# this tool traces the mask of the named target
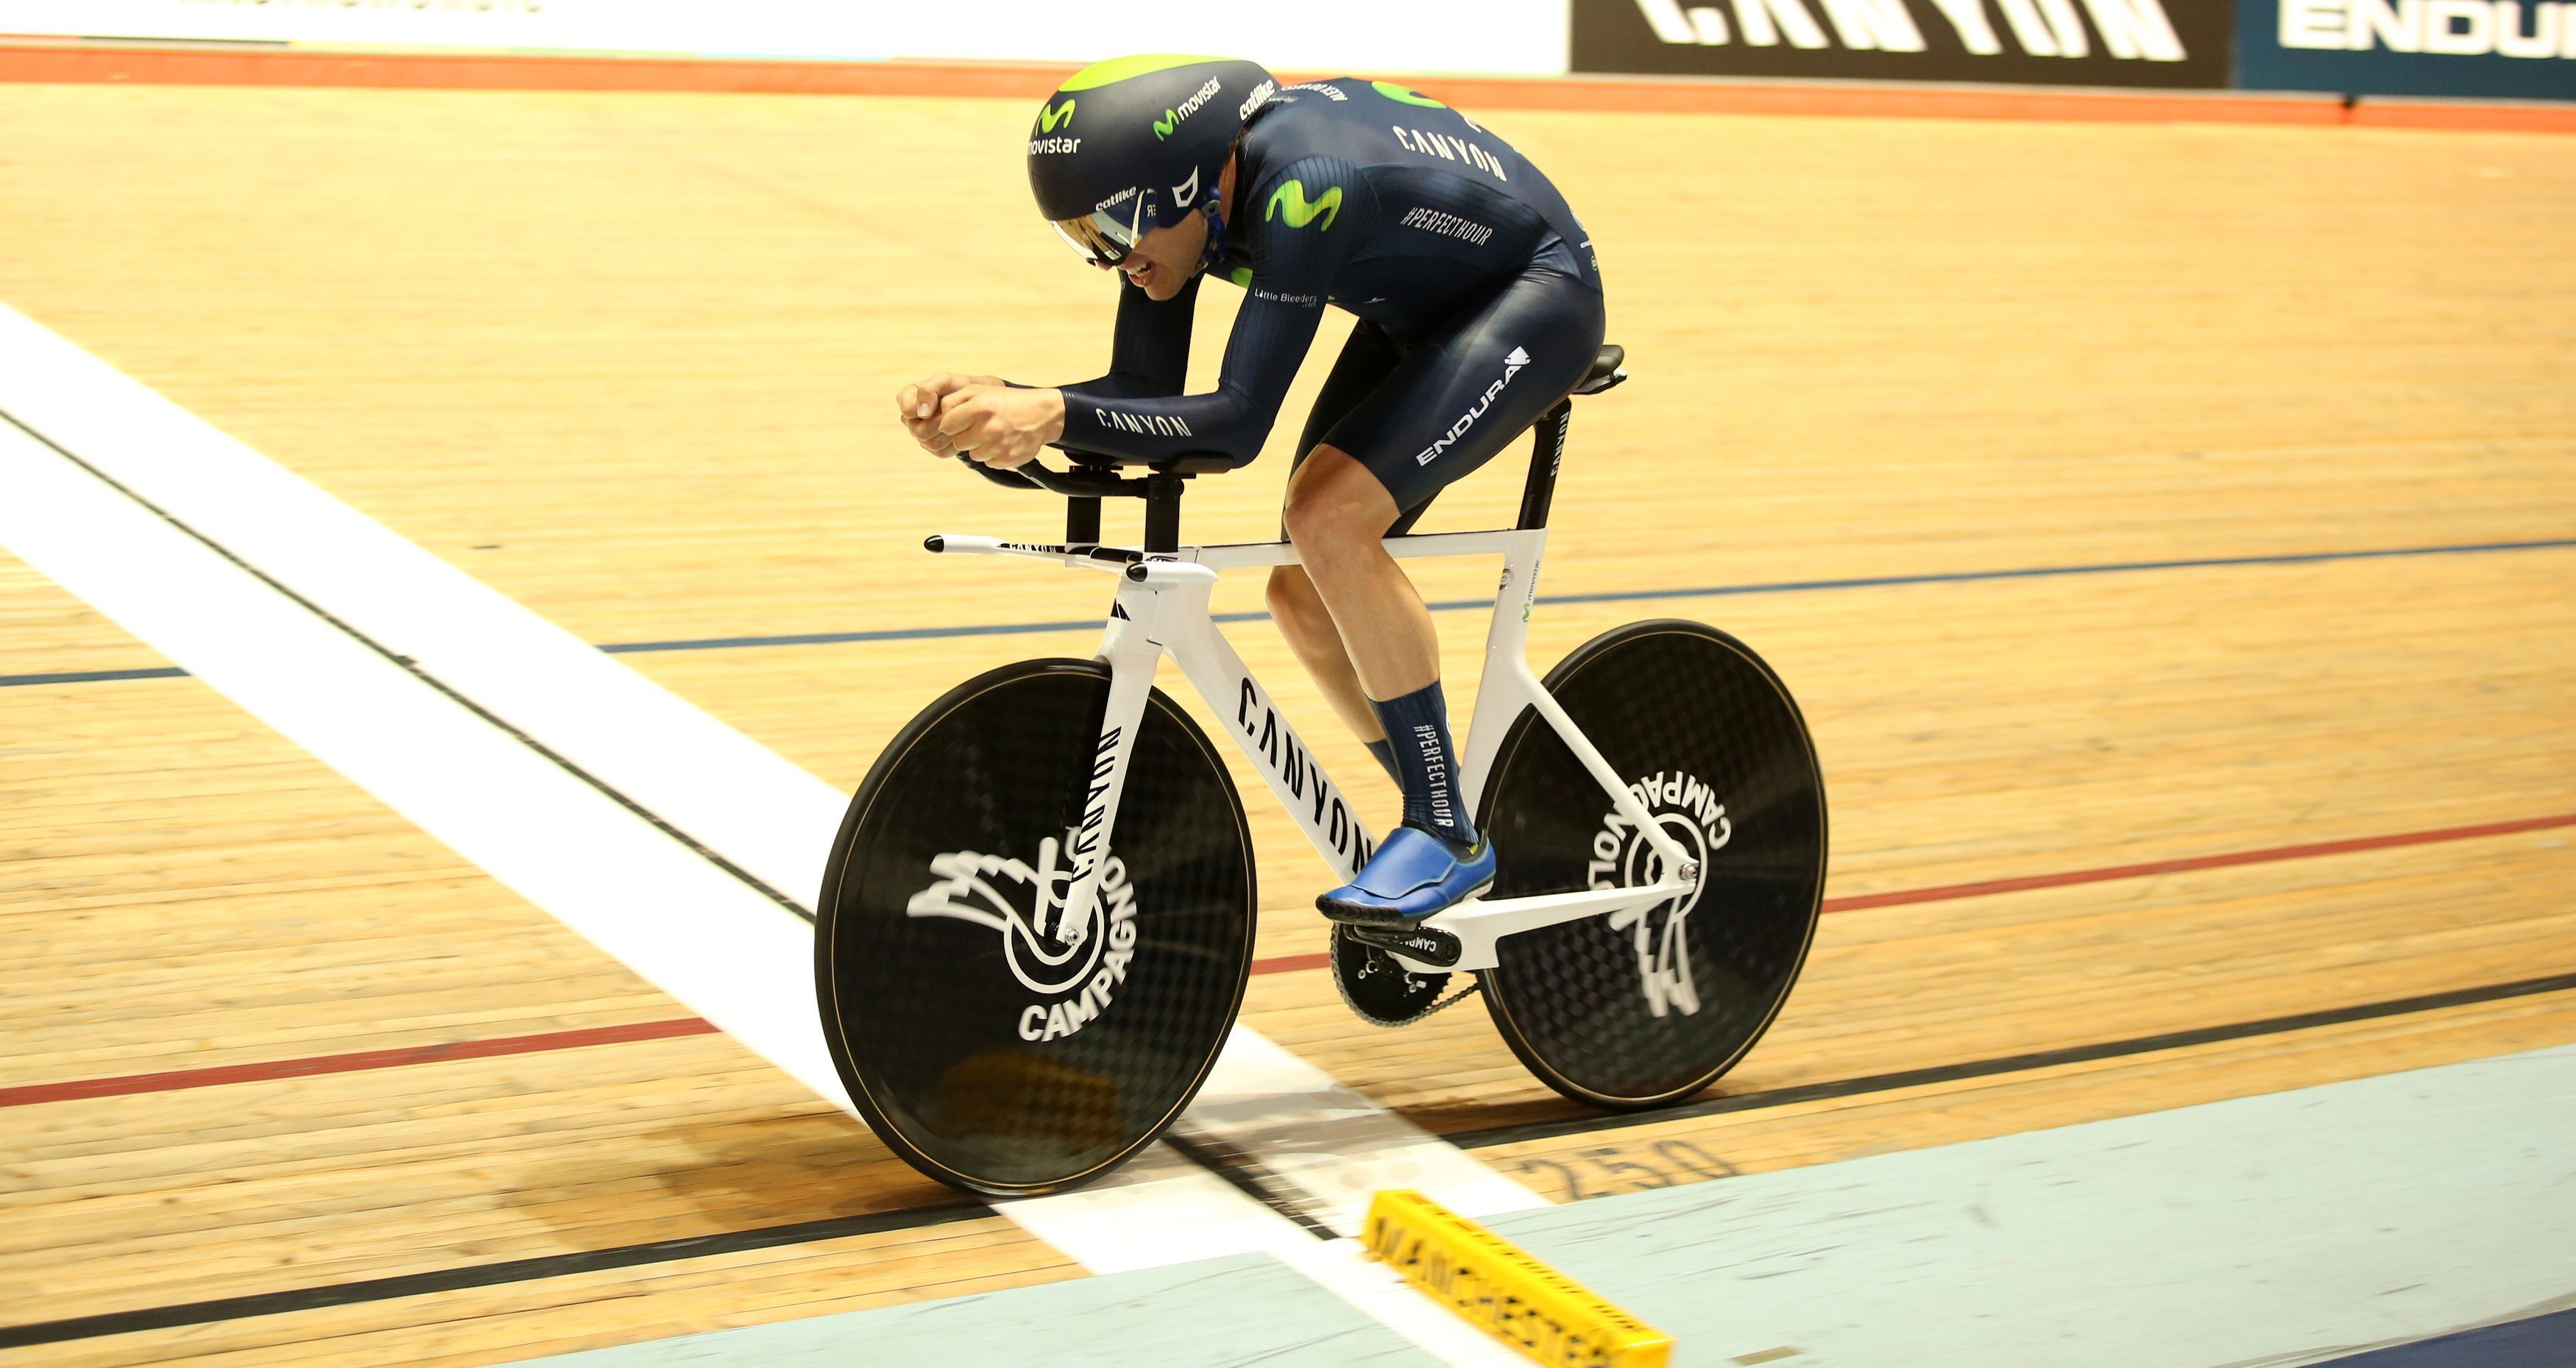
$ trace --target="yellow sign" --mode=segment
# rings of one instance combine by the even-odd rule
[[[1435,1298],[1540,1363],[1562,1368],[1667,1368],[1674,1341],[1505,1240],[1413,1190],[1381,1190],[1374,1195],[1362,1233],[1368,1250]]]

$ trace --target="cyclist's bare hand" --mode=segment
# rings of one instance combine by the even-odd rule
[[[997,377],[942,372],[901,388],[895,395],[899,418],[910,436],[929,454],[943,457],[955,454],[951,440],[939,428],[941,403],[949,395],[972,385],[1003,386],[1003,381]]]
[[[1063,393],[1056,389],[1014,389],[995,384],[973,383],[950,393],[942,400],[937,429],[956,450],[989,467],[1007,469],[1027,463],[1045,445],[1063,435],[1065,416]]]

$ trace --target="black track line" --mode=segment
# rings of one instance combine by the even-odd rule
[[[365,1302],[928,1225],[992,1214],[981,1202],[793,1224],[340,1284],[0,1328],[0,1349]],[[2575,988],[2576,973],[2312,1013],[1721,1098],[1662,1111],[1571,1118],[1441,1136],[1465,1149],[1981,1077]],[[639,817],[686,848],[810,924],[815,913],[467,695],[262,570],[225,546],[2,409],[0,418],[276,592]],[[1320,1240],[1337,1233],[1276,1190],[1274,1177],[1252,1157],[1209,1139],[1172,1134],[1165,1137],[1178,1152]],[[1583,598],[1611,600],[1646,595],[1596,595]]]
[[[333,1285],[0,1328],[0,1349],[385,1300],[437,1291],[470,1288],[942,1224],[998,1214],[979,1199],[962,1199],[957,1203],[769,1227]],[[2144,1053],[2576,989],[2576,972],[2354,1006],[1945,1066],[1743,1094],[1661,1111],[1586,1117],[1448,1134],[1441,1138],[1466,1149],[1730,1112],[1755,1110]],[[1264,1189],[1256,1160],[1236,1164],[1225,1154],[1209,1153],[1209,1142],[1195,1137],[1168,1137],[1184,1153],[1324,1240],[1334,1236],[1310,1215],[1302,1215]]]
[[[1462,1148],[1478,1148],[1895,1090],[2155,1052],[2576,989],[2575,972],[2344,1007],[1954,1064],[1724,1096],[1666,1109],[1616,1114],[1598,1114],[1446,1134],[1439,1137]]]
[[[972,1201],[864,1215],[843,1217],[438,1270],[375,1279],[0,1327],[0,1349],[5,1349],[370,1302],[930,1226],[997,1214],[988,1205]]]
[[[640,818],[687,849],[811,925],[817,918],[811,909],[737,865],[652,810],[420,666],[416,660],[395,651],[293,589],[222,544],[1,408],[1,419],[292,602],[468,711]]]
[[[231,564],[647,822],[695,854],[811,925],[817,919],[814,911],[747,871],[650,809],[422,667],[415,659],[398,653],[248,561],[239,554],[2,409],[0,418]],[[1277,1191],[1269,1174],[1247,1159],[1201,1143],[1175,1144],[1182,1154],[1319,1239],[1336,1238],[1335,1233]],[[88,1334],[113,1334],[163,1323],[180,1324],[241,1315],[269,1314],[269,1310],[234,1310],[203,1314],[203,1310],[305,1295],[282,1293],[131,1314],[144,1317],[167,1313],[184,1313],[189,1319],[134,1324],[82,1332]],[[482,1278],[489,1270],[548,1264],[547,1259],[417,1276],[428,1281],[417,1290],[439,1290],[441,1277],[467,1277],[462,1286],[554,1275],[549,1270]],[[696,1257],[695,1253],[647,1254],[625,1261],[650,1262],[665,1258]],[[352,1300],[411,1295],[410,1291],[375,1291]],[[376,1288],[382,1282],[406,1284],[414,1278],[346,1285],[358,1289]],[[0,1331],[0,1348],[17,1342],[7,1337],[27,1328]],[[113,1316],[47,1324],[78,1325],[94,1320],[119,1321]],[[610,1257],[620,1251],[606,1251],[599,1255],[559,1257],[576,1259]],[[661,1249],[657,1244],[630,1247],[630,1251]],[[292,1304],[272,1309],[299,1309]],[[769,1243],[795,1242],[790,1238]],[[807,1238],[834,1238],[828,1234]]]
[[[1172,1148],[1320,1241],[1339,1239],[1340,1234],[1313,1214],[1309,1204],[1290,1198],[1281,1190],[1286,1185],[1260,1160],[1227,1142],[1208,1135],[1184,1132],[1175,1127],[1162,1137]]]

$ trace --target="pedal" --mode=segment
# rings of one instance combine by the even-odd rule
[[[1463,943],[1457,935],[1441,928],[1425,925],[1406,927],[1369,926],[1342,922],[1341,927],[1358,943],[1401,955],[1416,962],[1443,969],[1456,965],[1463,956]]]

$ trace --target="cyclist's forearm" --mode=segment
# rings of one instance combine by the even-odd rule
[[[1057,444],[1068,449],[1150,460],[1187,453],[1219,452],[1243,462],[1257,453],[1276,417],[1278,401],[1264,402],[1244,391],[1228,387],[1207,394],[1165,397],[1092,396],[1067,390],[1063,433]]]

